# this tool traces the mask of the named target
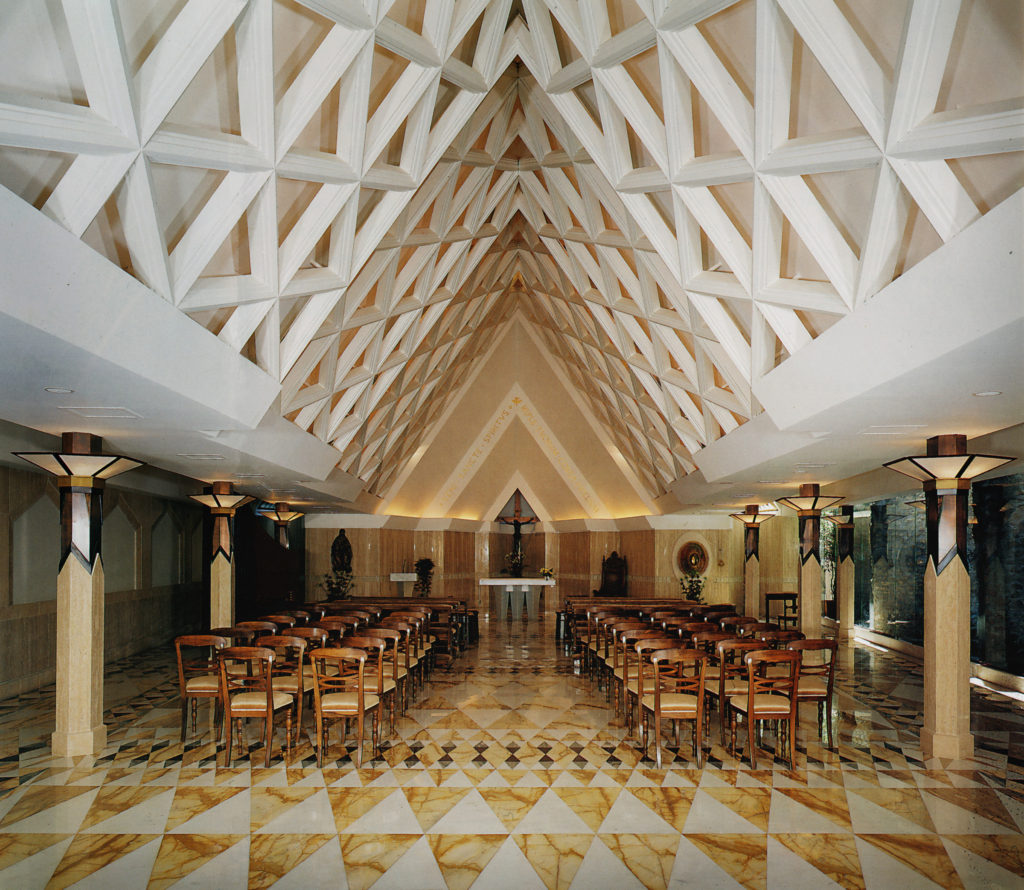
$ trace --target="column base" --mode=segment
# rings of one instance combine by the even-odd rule
[[[974,752],[974,741],[973,736],[970,732],[958,734],[941,733],[923,728],[920,736],[922,752],[925,758],[939,758],[953,760],[961,760],[971,758]]]
[[[96,754],[100,753],[106,744],[107,728],[104,723],[91,729],[74,732],[54,732],[51,737],[51,745],[54,757],[72,757]]]

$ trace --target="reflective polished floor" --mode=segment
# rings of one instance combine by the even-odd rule
[[[823,746],[809,705],[800,729],[796,769],[764,752],[755,771],[720,747],[716,729],[703,770],[696,770],[685,729],[681,751],[670,749],[663,770],[641,755],[612,718],[605,698],[556,644],[551,616],[537,623],[481,622],[481,639],[447,671],[439,669],[377,758],[357,770],[335,734],[324,770],[317,769],[308,734],[286,764],[274,744],[272,766],[266,770],[255,724],[247,732],[252,747],[226,768],[213,742],[208,708],[200,711],[200,731],[180,745],[177,690],[171,650],[114,664],[107,677],[109,744],[102,756],[64,760],[51,757],[47,742],[53,726],[53,688],[0,703],[0,888],[61,887],[362,888],[615,888],[656,887],[847,888],[1022,887],[1024,878],[1024,713],[1000,697],[975,695],[972,721],[979,747],[975,759],[962,762],[923,761],[919,748],[921,673],[911,662],[861,646],[842,649],[837,700],[838,751]]]

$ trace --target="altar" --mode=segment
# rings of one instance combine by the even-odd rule
[[[528,616],[531,621],[537,618],[539,611],[540,587],[553,587],[555,583],[554,579],[538,578],[482,578],[478,583],[482,586],[503,588],[498,618],[506,618],[511,608],[512,619],[517,621],[521,619],[524,602],[526,603]]]

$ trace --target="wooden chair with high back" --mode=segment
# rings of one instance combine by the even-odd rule
[[[645,695],[653,690],[653,665],[651,661],[651,654],[656,651],[663,651],[675,648],[685,648],[680,639],[667,636],[663,633],[659,636],[645,637],[637,640],[633,645],[636,657],[635,661],[636,669],[635,676],[631,677],[625,688],[627,704],[627,713],[632,714],[634,703],[636,707],[638,734],[645,753],[647,748],[647,743],[644,737],[645,727],[643,720],[642,702]]]
[[[384,627],[378,624],[372,624],[359,631],[359,636],[382,641],[384,645],[384,651],[381,657],[384,659],[384,678],[394,680],[397,714],[404,717],[409,695],[409,651],[406,644],[409,634],[392,627]]]
[[[287,613],[277,613],[272,615],[261,616],[259,620],[264,621],[271,622],[277,625],[279,631],[294,627],[298,623],[295,616]]]
[[[296,705],[296,740],[301,732],[304,699],[313,692],[314,681],[306,663],[307,640],[294,634],[294,628],[279,634],[260,637],[256,641],[257,646],[273,650],[275,654],[272,670],[275,691],[288,693],[294,697]]]
[[[789,642],[787,650],[800,652],[801,658],[800,673],[797,696],[797,702],[810,701],[818,703],[818,733],[821,734],[823,717],[827,723],[828,743],[829,749],[834,747],[833,735],[832,702],[838,645],[834,639],[800,639]]]
[[[378,627],[398,634],[396,649],[406,672],[404,695],[402,710],[403,715],[414,699],[418,689],[422,689],[422,660],[417,656],[418,649],[417,642],[418,630],[416,626],[408,620],[396,619],[392,616],[383,620]]]
[[[742,627],[742,636],[747,636],[756,639],[760,633],[767,631],[775,631],[780,630],[779,625],[771,622],[756,622]]]
[[[600,588],[592,592],[594,597],[624,598],[628,596],[628,565],[626,557],[618,555],[617,551],[612,551],[612,553],[602,559]]]
[[[723,631],[736,632],[737,637],[744,632],[740,628],[759,623],[757,618],[748,616],[732,615],[727,615],[720,618],[718,624]]]
[[[296,619],[294,626],[297,627],[307,626],[310,622],[311,618],[311,613],[307,610],[287,610],[281,613]]]
[[[226,766],[230,767],[232,760],[232,735],[236,720],[240,744],[244,742],[242,719],[257,718],[264,720],[265,768],[269,768],[273,738],[274,716],[279,711],[286,710],[286,759],[290,755],[292,720],[292,712],[295,704],[293,695],[273,689],[273,664],[276,656],[272,649],[257,647],[229,647],[218,651],[220,691],[226,731]]]
[[[745,693],[732,697],[729,701],[731,751],[734,755],[737,723],[740,716],[746,721],[751,769],[756,769],[756,725],[768,721],[776,723],[776,752],[780,753],[785,743],[788,742],[790,768],[795,769],[797,697],[801,657],[799,652],[787,650],[761,650],[748,652],[745,657],[748,687]],[[781,675],[771,668],[786,665],[790,669]]]
[[[318,648],[323,648],[327,646],[329,635],[325,629],[314,626],[292,628],[287,635],[297,637],[305,640],[307,653],[307,665],[308,663],[308,653],[311,649]],[[312,672],[308,672],[310,676]]]
[[[240,627],[236,626],[213,628],[207,632],[210,634],[225,637],[229,639],[229,645],[250,645],[259,633],[259,631],[253,629]]]
[[[648,714],[653,718],[656,758],[656,765],[660,770],[662,763],[662,720],[672,721],[675,725],[675,745],[679,747],[679,721],[693,721],[693,747],[698,769],[702,767],[704,721],[704,699],[706,656],[704,652],[692,649],[665,649],[650,652],[650,660],[653,670],[651,692],[645,692],[642,702],[642,722],[648,722]],[[647,752],[649,731],[644,733],[644,757]]]
[[[718,674],[714,682],[707,682],[706,691],[709,702],[714,702],[719,711],[720,725],[720,736],[723,748],[725,747],[727,706],[731,697],[745,693],[747,686],[747,669],[744,659],[747,652],[765,649],[764,645],[757,640],[736,637],[719,641],[716,645],[716,659],[718,666]]]
[[[214,704],[215,726],[221,715],[217,652],[229,646],[231,641],[228,637],[215,634],[181,635],[175,639],[175,645],[181,702],[181,741],[185,742],[189,707],[191,703],[192,733],[196,731],[198,704],[200,698],[212,699]]]
[[[630,696],[631,687],[635,698],[639,684],[639,657],[635,646],[639,641],[652,639],[665,640],[661,631],[644,624],[641,629],[629,628],[618,633],[619,665],[612,680],[614,690],[616,705],[621,697],[628,737],[632,737],[633,725],[632,700]]]
[[[358,648],[344,647],[328,649],[315,649],[309,653],[315,681],[314,702],[317,766],[322,769],[324,752],[328,745],[329,720],[343,720],[343,743],[348,720],[355,719],[357,727],[356,769],[361,767],[365,719],[368,714],[371,719],[371,758],[379,748],[379,700],[377,695],[365,689],[366,652]]]
[[[342,641],[342,648],[354,648],[363,651],[366,656],[363,681],[365,691],[376,696],[382,702],[382,711],[386,705],[389,715],[389,738],[396,730],[398,685],[392,674],[394,666],[387,659],[389,641],[386,637],[374,635],[372,630],[365,629],[357,635],[346,636]]]

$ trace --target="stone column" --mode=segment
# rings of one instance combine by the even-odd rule
[[[56,680],[55,729],[51,741],[53,754],[61,758],[99,753],[106,744],[106,729],[103,720],[104,614],[104,574],[101,555],[102,497],[106,479],[142,465],[138,460],[102,453],[102,438],[83,432],[63,433],[60,452],[24,452],[17,455],[59,478],[61,546],[57,583]]]
[[[742,523],[744,527],[744,587],[743,614],[763,619],[766,613],[760,588],[759,567],[759,530],[761,524],[777,514],[772,511],[761,512],[758,504],[747,504],[743,513],[730,514],[733,518]]]
[[[920,481],[924,490],[927,527],[927,562],[924,581],[924,724],[921,734],[921,747],[925,758],[965,759],[973,755],[974,745],[970,729],[970,580],[967,568],[967,534],[969,494],[971,479],[1009,462],[1013,458],[967,454],[965,434],[933,436],[926,441],[926,454],[889,461],[886,466]]]
[[[855,634],[854,621],[855,566],[853,557],[854,535],[853,510],[852,506],[846,506],[837,515],[826,517],[836,525],[836,542],[837,546],[836,567],[837,593],[837,618],[839,626],[839,639],[852,640]]]
[[[61,531],[61,553],[57,583],[56,694],[56,718],[51,747],[55,756],[71,757],[100,752],[106,744],[106,727],[103,723],[104,577],[101,554],[102,496],[105,481],[91,477],[59,476]]]
[[[210,557],[210,627],[228,627],[234,624],[235,614],[235,565],[233,561],[233,519],[238,508],[250,502],[254,498],[234,493],[231,482],[219,481],[213,483],[205,494],[191,496],[209,508],[212,516],[212,527]]]
[[[779,499],[784,504],[797,511],[799,526],[801,564],[798,583],[800,629],[808,639],[821,638],[822,632],[821,609],[822,575],[820,561],[820,515],[822,510],[837,503],[842,497],[824,497],[820,495],[820,486],[814,482],[800,485],[799,496]]]
[[[970,580],[966,562],[967,526],[970,479],[961,478],[945,481],[931,479],[923,483],[926,504],[928,560],[924,580],[924,724],[921,734],[922,751],[926,757],[961,759],[973,756],[974,743],[970,728]],[[928,440],[928,456],[961,453],[966,451],[966,436],[937,436]]]

